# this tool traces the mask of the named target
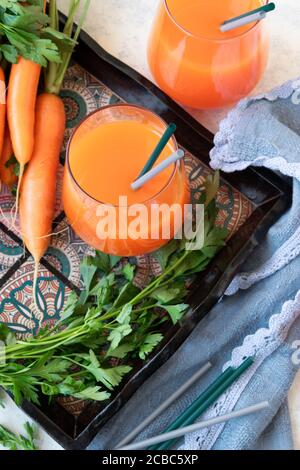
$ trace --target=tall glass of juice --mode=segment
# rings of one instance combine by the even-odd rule
[[[177,162],[156,176],[139,189],[135,191],[131,189],[131,184],[138,176],[166,129],[166,123],[153,113],[141,107],[124,104],[117,104],[102,108],[88,116],[78,127],[73,134],[68,145],[63,188],[63,200],[65,212],[74,231],[91,246],[104,252],[120,256],[135,256],[154,251],[169,241],[180,228],[179,224],[184,220],[184,205],[189,202],[189,190],[183,160]],[[179,149],[173,136],[160,156],[158,163]],[[161,207],[170,208],[168,221],[163,212],[152,210]]]
[[[245,25],[225,33],[221,32],[220,27],[224,21],[258,8],[268,2],[261,0],[161,0],[158,9],[149,41],[148,52],[149,63],[153,76],[160,88],[177,101],[187,106],[195,108],[215,108],[234,103],[249,94],[261,78],[267,63],[269,40],[268,32],[265,20]]]

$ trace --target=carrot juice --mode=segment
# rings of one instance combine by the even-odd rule
[[[176,229],[176,210],[182,214],[184,204],[189,202],[189,195],[183,162],[177,163],[163,171],[137,191],[131,190],[131,184],[138,176],[166,129],[165,123],[153,113],[142,108],[126,105],[113,105],[101,109],[91,115],[77,128],[69,144],[63,189],[64,208],[70,223],[77,234],[90,245],[106,253],[122,256],[134,256],[156,250],[174,236]],[[177,209],[170,214],[170,231],[167,239],[163,236],[165,220],[161,213],[154,222],[151,216],[151,207],[158,204],[175,205]],[[171,155],[178,148],[174,137],[163,151],[157,163]]]
[[[220,26],[224,21],[262,6],[267,2],[260,0],[161,0],[149,40],[148,53],[149,64],[154,78],[159,86],[174,99],[187,106],[198,108],[209,108],[220,107],[234,102],[249,94],[259,81],[266,66],[268,53],[268,36],[265,25],[266,20],[246,25],[225,33],[220,32]]]

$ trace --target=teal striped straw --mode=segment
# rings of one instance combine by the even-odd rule
[[[211,384],[188,408],[171,424],[167,428],[164,432],[169,432],[192,424],[224,393],[254,362],[254,358],[249,357],[236,369],[231,368],[226,369],[224,373]],[[150,447],[149,450],[165,450],[170,448],[176,441],[176,439],[164,442]]]
[[[236,16],[228,20],[224,21],[223,26],[230,24],[228,23],[233,23],[237,22],[236,28],[237,27],[238,27],[239,20],[243,20],[244,18],[251,17],[254,15],[261,13],[267,13],[271,11],[275,10],[276,6],[275,3],[271,2],[272,3],[267,3],[267,4],[243,14],[244,15]]]
[[[149,158],[146,164],[142,170],[138,177],[139,178],[143,176],[151,170],[154,165],[171,138],[175,132],[177,127],[174,123],[171,123],[167,128],[163,135],[162,136],[158,144]]]

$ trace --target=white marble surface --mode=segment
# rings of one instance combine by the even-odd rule
[[[147,39],[157,4],[159,0],[91,0],[91,6],[85,29],[108,51],[140,72],[147,77],[151,79],[146,57],[146,51]],[[270,59],[267,71],[262,81],[254,92],[266,91],[286,80],[300,76],[300,30],[299,26],[300,12],[300,0],[276,0],[277,9],[270,17],[269,22],[271,34],[271,50]],[[290,393],[289,405],[294,432],[295,448],[300,449],[300,372]],[[23,422],[28,418],[7,397],[5,410],[0,408],[0,422],[15,431],[21,431]],[[222,110],[206,112],[190,110],[193,115],[203,124],[215,133],[221,118],[226,114],[227,110]],[[47,434],[40,430],[39,437],[39,448],[44,449],[54,449],[59,447]],[[68,2],[64,0],[59,0],[60,7],[64,10]]]

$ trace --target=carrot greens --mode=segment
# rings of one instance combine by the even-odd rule
[[[45,91],[49,93],[59,94],[65,75],[71,59],[74,48],[76,44],[83,24],[86,18],[90,3],[90,0],[71,0],[70,3],[69,10],[64,28],[62,32],[59,31],[59,23],[57,5],[56,0],[50,0],[49,4],[50,28],[45,29],[45,32],[52,31],[52,37],[53,41],[56,33],[57,37],[62,34],[63,38],[68,38],[73,47],[67,48],[62,52],[62,59],[60,63],[50,62],[45,77]],[[75,28],[74,23],[75,17],[80,11],[80,13],[78,24]],[[80,7],[82,7],[81,13]]]
[[[0,444],[4,447],[8,448],[10,450],[37,450],[37,448],[34,441],[35,437],[36,428],[27,421],[24,425],[24,429],[27,435],[18,435],[9,430],[5,426],[0,425]]]
[[[61,55],[67,51],[73,50],[74,42],[71,38],[64,34],[56,31],[50,26],[50,17],[43,12],[44,6],[44,0],[31,0],[27,6],[16,0],[0,0],[0,59],[4,58],[7,62],[17,63],[18,57],[21,56],[45,67],[48,62],[62,63],[62,59]]]

